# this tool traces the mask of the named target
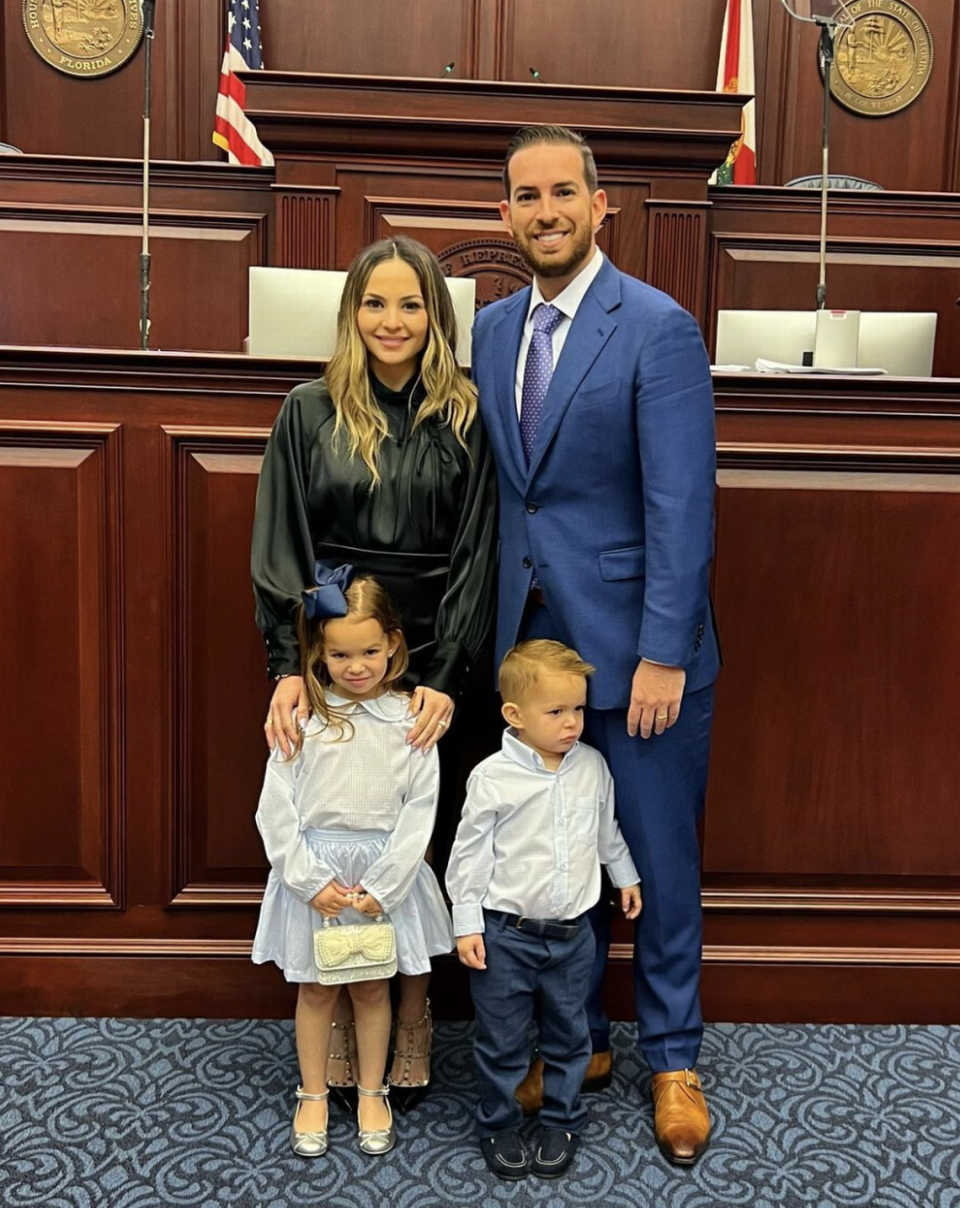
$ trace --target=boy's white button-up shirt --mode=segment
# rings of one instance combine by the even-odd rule
[[[604,864],[615,887],[635,885],[640,879],[614,815],[614,785],[605,761],[595,749],[578,743],[565,755],[556,773],[546,768],[541,757],[508,730],[504,733],[501,751],[476,766],[468,782],[466,801],[447,869],[446,884],[453,906],[454,933],[457,937],[484,932],[483,908],[539,919],[560,920],[576,918],[597,903],[600,895],[600,863]]]

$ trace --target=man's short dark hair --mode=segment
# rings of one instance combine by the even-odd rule
[[[576,147],[581,153],[583,164],[583,174],[588,189],[591,195],[598,189],[598,175],[593,153],[582,136],[571,129],[562,126],[540,125],[525,127],[518,131],[511,140],[506,151],[502,176],[505,195],[509,200],[511,193],[511,186],[509,172],[510,159],[519,151],[531,146],[543,144],[566,144]]]

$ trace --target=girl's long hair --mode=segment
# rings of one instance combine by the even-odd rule
[[[312,715],[322,719],[326,728],[332,728],[340,742],[353,736],[353,727],[346,712],[331,705],[325,693],[332,683],[324,659],[324,631],[331,618],[309,620],[302,606],[298,607],[298,629],[303,677]],[[381,688],[394,690],[407,669],[409,660],[408,649],[399,612],[387,591],[373,577],[356,577],[344,593],[347,604],[346,617],[360,620],[375,619],[386,635],[397,640],[397,648],[388,661],[387,671]]]
[[[370,382],[367,351],[357,327],[357,315],[373,269],[385,261],[398,258],[414,269],[420,285],[428,317],[428,336],[422,355],[420,376],[426,393],[414,419],[414,427],[437,415],[450,427],[459,443],[466,447],[465,437],[477,414],[477,389],[456,364],[457,323],[454,308],[439,264],[429,249],[410,237],[398,236],[372,244],[357,256],[348,271],[338,315],[336,347],[325,372],[325,381],[336,412],[335,436],[345,437],[350,457],[359,455],[371,473],[371,491],[382,480],[377,465],[379,447],[388,434],[388,420],[376,401]]]

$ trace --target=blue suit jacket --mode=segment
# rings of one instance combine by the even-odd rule
[[[621,273],[606,260],[578,309],[552,377],[529,466],[523,453],[515,400],[516,364],[530,297],[530,288],[485,308],[477,316],[473,337],[473,375],[498,468],[500,491],[500,577],[497,634],[498,660],[516,640],[534,567],[555,622],[582,656],[598,668],[589,688],[592,708],[627,708],[632,677],[640,657],[686,668],[688,693],[713,682],[720,661],[707,592],[713,545],[715,474],[714,401],[707,357],[696,321],[665,294]]]

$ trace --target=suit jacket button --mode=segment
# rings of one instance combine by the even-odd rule
[[[532,515],[537,513],[539,509],[538,505],[534,503],[528,503],[526,506],[526,511]]]
[[[529,556],[525,556],[522,561],[522,566],[526,569],[532,568],[533,564],[532,560]]]

